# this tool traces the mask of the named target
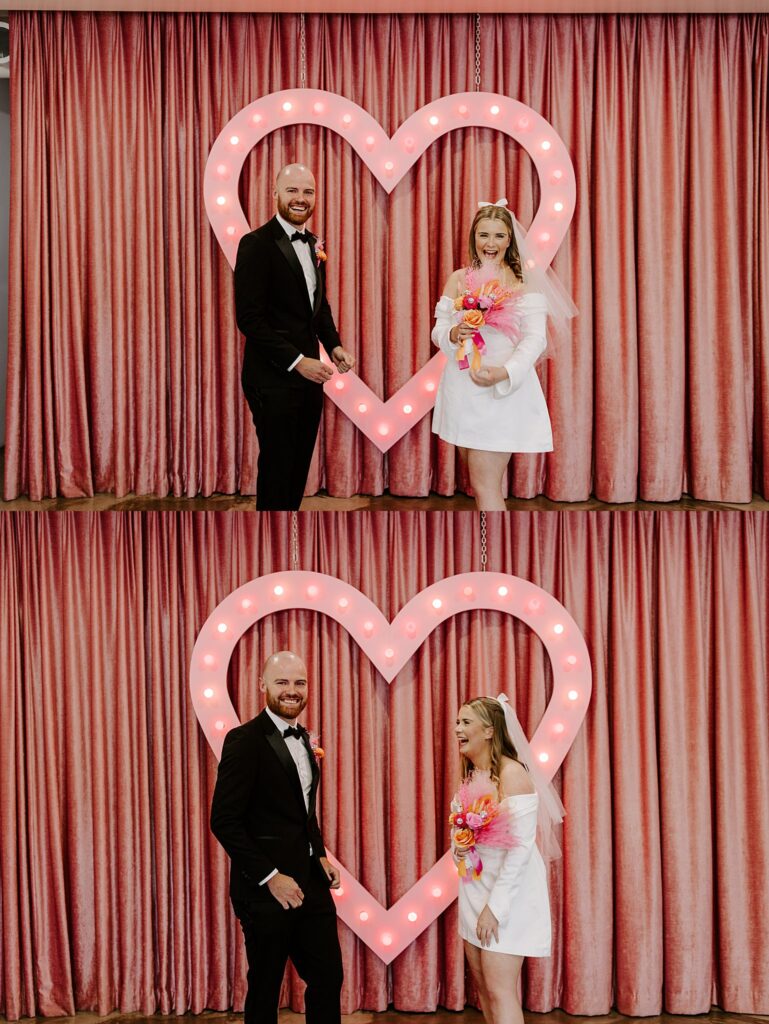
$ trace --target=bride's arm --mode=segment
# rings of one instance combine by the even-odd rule
[[[435,317],[436,321],[431,336],[433,343],[441,349],[448,356],[453,356],[457,342],[451,340],[451,333],[456,324],[456,312],[453,304],[460,291],[460,279],[462,271],[458,270],[451,275],[445,285],[440,299],[435,308]],[[455,339],[458,332],[454,332]]]
[[[495,386],[496,395],[504,397],[516,391],[521,385],[527,375],[546,348],[546,325],[547,307],[544,297],[537,293],[531,293],[525,297],[526,307],[521,321],[522,337],[514,352],[503,366],[508,376]]]

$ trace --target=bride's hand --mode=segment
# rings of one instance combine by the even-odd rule
[[[496,918],[487,905],[484,908],[479,916],[476,927],[476,934],[483,947],[490,947],[492,936],[498,943],[498,932],[499,924]]]
[[[470,370],[470,377],[475,384],[482,387],[491,387],[508,379],[508,375],[505,367],[483,366],[477,371]]]

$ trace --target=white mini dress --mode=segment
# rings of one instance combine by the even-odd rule
[[[553,449],[552,429],[544,395],[534,365],[546,347],[546,301],[540,293],[523,293],[518,303],[520,339],[517,345],[499,330],[485,325],[479,330],[487,348],[482,356],[482,365],[505,366],[509,379],[492,387],[483,387],[473,383],[468,369],[460,369],[456,359],[457,347],[449,341],[449,331],[461,319],[450,297],[442,295],[435,309],[436,323],[431,337],[448,358],[437,392],[431,430],[450,444],[478,450],[505,452],[547,452]]]

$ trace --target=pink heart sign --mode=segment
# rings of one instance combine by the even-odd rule
[[[576,178],[567,148],[552,126],[532,108],[503,95],[481,92],[460,93],[439,98],[414,112],[390,138],[365,109],[337,94],[321,90],[297,89],[276,92],[258,99],[239,111],[219,134],[209,154],[204,176],[204,196],[208,217],[218,241],[230,265],[234,267],[240,238],[250,230],[238,196],[238,181],[247,153],[265,136],[281,127],[308,122],[334,130],[347,140],[388,194],[392,191],[434,140],[454,129],[470,127],[492,127],[508,135],[526,149],[538,171],[541,199],[527,236],[536,263],[543,268],[548,267],[566,235],[576,204]],[[438,383],[446,358],[440,351],[390,398],[383,402],[355,373],[337,374],[325,385],[327,395],[383,453],[387,451],[433,407]]]
[[[235,646],[247,628],[273,612],[289,609],[310,609],[325,613],[345,628],[389,684],[437,625],[460,612],[475,609],[502,611],[521,619],[541,638],[551,660],[554,692],[530,744],[547,778],[552,778],[573,743],[586,712],[592,689],[591,665],[585,640],[571,616],[554,597],[527,580],[503,573],[475,572],[451,576],[421,591],[404,606],[391,623],[361,591],[334,577],[316,572],[288,571],[260,577],[234,590],[215,609],[201,629],[193,649],[190,671],[191,700],[206,738],[219,759],[226,731],[240,723],[227,691],[227,669]],[[339,916],[385,963],[389,963],[455,900],[457,892],[457,873],[449,851],[390,908],[383,907],[330,853],[329,857],[342,871],[342,886],[335,894]]]

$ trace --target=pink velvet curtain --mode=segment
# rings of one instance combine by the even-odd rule
[[[216,767],[188,698],[187,668],[196,634],[211,610],[232,588],[257,575],[290,567],[289,520],[278,514],[18,514],[0,516],[0,816],[0,1011],[7,1016],[72,1014],[76,1009],[179,1012],[243,1006],[243,944],[227,903],[227,859],[209,832],[207,820]],[[564,856],[550,871],[555,942],[552,958],[526,964],[526,1005],[535,1011],[560,1006],[575,1015],[605,1014],[613,1004],[627,1014],[701,1013],[715,1002],[733,1012],[769,1012],[769,803],[769,679],[765,644],[769,631],[769,519],[765,513],[574,513],[489,515],[489,568],[530,578],[563,601],[586,636],[594,669],[594,694],[585,723],[557,779],[568,812],[563,833]],[[230,669],[230,688],[241,719],[258,712],[257,672],[266,653],[288,645],[306,655],[313,684],[307,723],[321,733],[326,750],[319,808],[327,844],[381,902],[394,902],[447,848],[446,809],[459,772],[452,726],[458,705],[471,694],[508,691],[530,736],[546,706],[552,681],[541,642],[517,621],[498,613],[467,612],[440,626],[389,687],[339,626],[317,613],[283,611],[263,621],[240,642]],[[332,573],[360,588],[390,616],[423,587],[447,575],[480,568],[478,519],[471,513],[307,515],[300,522],[300,567]],[[341,924],[345,968],[344,1009],[459,1009],[466,1003],[463,963],[453,906],[387,969]],[[292,975],[283,994],[298,1009],[302,992]]]
[[[12,123],[10,350],[5,494],[81,496],[97,491],[167,495],[254,491],[256,442],[238,380],[242,342],[234,323],[231,272],[208,226],[200,183],[210,145],[230,116],[255,97],[300,83],[297,16],[24,13],[11,15]],[[554,425],[555,453],[514,458],[509,493],[565,500],[678,500],[683,490],[701,499],[749,501],[754,490],[769,497],[769,18],[762,16],[483,16],[480,87],[520,99],[540,111],[566,140],[576,168],[579,207],[554,267],[581,310],[570,343],[540,370]],[[392,395],[432,353],[430,333],[434,303],[449,272],[463,260],[467,227],[477,199],[506,195],[525,225],[535,212],[539,193],[525,151],[488,129],[454,133],[436,142],[389,199],[338,135],[307,127],[276,132],[253,152],[242,175],[244,207],[253,226],[272,215],[271,178],[281,162],[301,157],[317,171],[321,196],[313,225],[327,240],[330,296],[343,337],[356,354],[361,375],[380,396]],[[308,16],[306,84],[339,92],[366,107],[391,132],[423,102],[474,86],[473,16]],[[308,492],[421,495],[460,488],[454,450],[433,439],[426,418],[384,457],[328,402]]]

